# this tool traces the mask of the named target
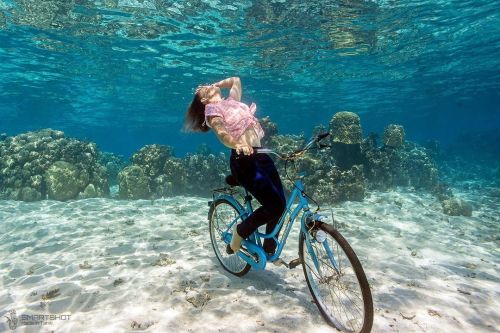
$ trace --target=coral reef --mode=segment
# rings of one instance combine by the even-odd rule
[[[187,154],[183,159],[173,156],[172,147],[158,145],[150,145],[142,148],[132,156],[132,165],[119,172],[120,197],[128,199],[142,199],[181,195],[209,195],[212,189],[224,185],[225,176],[230,173],[228,159],[224,153],[213,155],[207,145],[199,147],[196,154]],[[355,165],[347,170],[342,170],[334,165],[334,161],[329,154],[310,153],[293,164],[288,164],[286,176],[284,171],[285,163],[277,158],[275,161],[287,193],[294,186],[287,177],[294,179],[299,171],[307,171],[307,184],[309,192],[316,195],[318,199],[329,203],[344,200],[359,200],[363,199],[366,187],[362,165]],[[264,146],[274,149],[279,152],[285,153],[302,148],[306,140],[303,135],[279,135],[276,126],[268,117],[263,126],[270,129],[266,134],[267,142]],[[319,127],[314,130],[320,132],[326,132],[325,127]]]
[[[402,179],[408,179],[408,185],[420,189],[425,189],[430,190],[438,183],[438,170],[435,162],[425,148],[414,143],[407,143],[402,150],[398,151],[402,160],[402,168],[398,170],[398,176]]]
[[[220,153],[217,155],[211,154],[206,156],[198,154],[189,154],[183,159],[183,163],[186,181],[184,191],[185,194],[189,193],[197,195],[206,195],[210,193],[212,189],[219,186],[224,183],[225,176],[230,174],[228,159],[224,153]]]
[[[164,165],[167,159],[172,156],[173,151],[172,147],[155,144],[151,145],[147,145],[132,155],[132,164],[139,166],[143,169],[145,174],[149,177],[155,178],[161,175],[163,170]]]
[[[128,173],[126,177],[123,173],[120,178],[120,197],[124,198],[122,189],[121,191],[123,180],[129,176],[133,177],[129,181],[138,181],[137,186],[140,186],[140,191],[136,192],[130,191],[130,187],[127,186],[127,194],[126,198],[134,199],[139,198],[143,199],[160,192],[160,196],[165,194],[165,186],[166,180],[164,176],[164,169],[166,161],[173,156],[173,148],[168,146],[154,144],[145,146],[131,156],[132,163],[135,168],[133,173]],[[139,169],[142,170],[142,175],[139,175]],[[146,184],[150,191],[146,191]]]
[[[305,137],[302,135],[281,135],[277,134],[269,138],[270,142],[269,147],[282,154],[289,153],[292,151],[297,150],[303,147],[305,143]]]
[[[224,177],[230,173],[227,155],[223,153],[213,154],[208,145],[200,145],[194,154],[188,154],[182,158],[174,156],[173,147],[155,144],[144,146],[132,155],[130,166],[118,155],[98,152],[95,144],[66,138],[62,132],[50,130],[42,130],[11,137],[0,133],[0,198],[30,201],[45,199],[65,200],[105,196],[109,195],[108,184],[118,184],[118,197],[124,199],[150,199],[180,195],[210,195],[212,189],[225,185]],[[363,200],[368,189],[386,189],[397,186],[411,186],[415,188],[432,191],[440,201],[446,214],[469,215],[472,207],[455,198],[447,185],[439,181],[435,157],[440,155],[439,143],[435,142],[427,144],[427,148],[405,140],[404,127],[392,124],[385,128],[382,147],[377,144],[378,136],[372,133],[363,139],[359,116],[350,112],[338,112],[333,116],[328,129],[318,125],[313,131],[314,135],[331,130],[330,147],[311,151],[298,160],[285,164],[283,160],[274,159],[287,194],[293,187],[293,181],[299,177],[299,172],[304,172],[306,192],[319,202],[329,204],[346,200]],[[277,125],[267,116],[261,121],[266,133],[262,146],[271,148],[280,153],[288,153],[301,148],[307,142],[304,135],[279,135]]]
[[[351,112],[343,111],[335,114],[331,119],[329,127],[331,135],[331,153],[334,158],[335,164],[340,170],[345,171],[350,170],[355,165],[363,164],[363,157],[362,157],[360,144],[362,141],[362,130],[359,116]]]
[[[364,164],[364,160],[363,156],[361,152],[361,148],[360,144],[347,144],[339,142],[333,142],[331,146],[331,154],[333,157],[335,165],[341,170],[345,171],[350,170],[353,166],[358,165]]]
[[[431,151],[417,144],[404,141],[404,128],[399,125],[389,125],[386,129],[387,137],[391,137],[390,144],[379,147],[377,143],[378,136],[372,133],[360,143],[356,143],[361,135],[358,116],[348,112],[340,112],[333,117],[330,126],[330,130],[335,129],[333,136],[330,150],[323,153],[312,151],[296,162],[288,164],[287,174],[292,180],[297,178],[299,171],[306,171],[306,191],[312,195],[318,201],[326,203],[332,203],[345,200],[362,200],[368,188],[381,189],[386,189],[397,186],[411,186],[417,189],[432,191],[438,186],[438,170]],[[293,151],[303,146],[306,139],[302,136],[279,135],[277,132],[268,138],[270,147],[282,153]],[[285,175],[283,162],[277,159],[276,164],[279,170],[285,188],[290,188],[294,185]],[[325,127],[319,126],[312,131],[316,135],[325,131]],[[271,122],[267,126],[273,126]],[[350,134],[351,129],[354,135]]]
[[[390,124],[385,128],[383,138],[383,142],[385,146],[389,146],[395,148],[400,147],[404,144],[405,136],[405,132],[403,126],[394,124]]]
[[[121,171],[118,176],[119,182],[119,197],[126,199],[141,199],[156,198],[179,195],[209,195],[212,188],[221,186],[226,175],[230,174],[228,160],[225,154],[221,153],[217,155],[212,154],[206,145],[200,146],[197,154],[189,154],[182,158],[174,157],[172,147],[157,145],[149,145],[142,148],[132,156],[132,165]]]
[[[331,142],[338,142],[346,144],[360,144],[362,140],[362,130],[359,116],[352,112],[343,111],[341,112],[337,112],[332,118],[329,125],[329,129],[331,134]]]
[[[147,199],[151,197],[151,192],[149,184],[150,178],[146,176],[144,170],[140,166],[132,165],[127,167],[120,172],[118,176],[119,184],[119,197],[123,199]]]
[[[10,137],[4,136],[0,143],[0,199],[7,199],[29,201],[34,201],[44,199],[67,200],[88,197],[100,197],[109,195],[109,189],[106,177],[106,168],[98,163],[98,152],[95,144],[65,137],[63,132],[49,129],[45,129],[34,132],[29,132]]]
[[[355,165],[349,170],[341,170],[335,166],[331,167],[330,170],[320,172],[315,182],[311,182],[316,185],[312,187],[312,195],[318,202],[331,203],[348,200],[351,201],[361,201],[365,197],[366,185],[362,165]]]
[[[445,214],[452,216],[468,216],[468,217],[472,216],[472,206],[468,203],[460,199],[454,198],[449,198],[451,199],[446,199],[442,201],[441,202],[442,207]]]
[[[366,186],[363,174],[363,165],[354,165],[347,169],[341,170],[336,164],[335,158],[331,155],[329,150],[325,155],[316,151],[312,151],[294,162],[288,162],[285,174],[285,162],[280,160],[275,161],[287,195],[293,187],[293,180],[298,177],[299,172],[305,172],[305,178],[306,190],[315,200],[325,203],[332,203],[345,200],[363,200]],[[289,135],[280,135],[276,133],[269,138],[270,145],[268,146],[281,153],[287,153],[302,148],[306,142],[305,136]],[[313,134],[316,135],[327,131],[323,126],[319,126],[314,129]]]
[[[184,165],[183,160],[179,158],[173,157],[165,161],[164,170],[164,174],[156,180],[157,184],[156,187],[158,196],[169,196],[185,194],[188,183],[188,177]]]
[[[395,181],[393,179],[394,174],[393,170],[401,168],[401,162],[395,152],[395,150],[389,149],[383,150],[378,148],[377,143],[378,135],[372,132],[368,137],[364,139],[361,145],[362,153],[365,159],[365,174],[372,188],[385,189],[394,185]]]
[[[123,156],[108,152],[100,152],[98,160],[100,164],[106,167],[107,173],[107,177],[109,185],[114,185],[118,184],[118,173],[125,168],[128,164]]]
[[[63,161],[57,161],[49,167],[45,174],[45,176],[48,198],[61,201],[65,201],[76,197],[82,187],[82,183],[89,179],[84,169],[80,175],[79,171],[73,164]]]
[[[434,188],[433,192],[441,203],[444,213],[455,216],[461,215],[469,217],[472,212],[472,206],[460,199],[455,198],[452,189],[457,189],[462,192],[477,193],[495,198],[500,192],[500,160],[491,158],[490,152],[480,152],[472,158],[468,151],[464,153],[455,151],[456,147],[452,146],[444,149],[439,149],[436,159],[439,166],[440,179],[438,185]]]
[[[267,147],[271,145],[271,138],[276,135],[278,134],[278,128],[276,123],[272,122],[269,116],[260,119],[260,123],[265,133],[265,135],[262,140],[261,143],[264,147]]]
[[[361,145],[367,179],[368,179],[371,188],[385,189],[396,186],[412,186],[417,189],[423,189],[430,190],[434,188],[438,181],[438,172],[436,164],[431,155],[425,148],[414,143],[406,142],[401,146],[397,148],[389,146],[384,146],[380,148],[377,145],[377,135],[370,134]]]

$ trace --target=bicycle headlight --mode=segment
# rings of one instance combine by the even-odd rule
[[[326,240],[327,236],[327,234],[322,230],[317,230],[314,236],[317,242],[322,243]]]

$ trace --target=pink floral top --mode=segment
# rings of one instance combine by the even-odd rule
[[[207,121],[207,116],[218,116],[222,117],[225,126],[231,136],[238,140],[248,127],[252,125],[260,141],[264,136],[264,132],[258,120],[254,115],[256,111],[256,106],[254,102],[249,106],[236,100],[231,97],[215,103],[210,103],[205,106],[205,123],[210,127]]]

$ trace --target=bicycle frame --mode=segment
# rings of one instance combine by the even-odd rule
[[[294,188],[287,200],[285,210],[276,226],[271,233],[265,234],[258,231],[258,230],[251,235],[248,240],[243,240],[241,245],[248,250],[239,251],[238,255],[255,269],[260,270],[264,270],[267,262],[277,260],[280,256],[290,232],[299,213],[304,210],[301,220],[301,231],[307,234],[306,218],[311,215],[308,201],[305,196],[304,191],[304,186],[302,182],[305,173],[301,173],[294,184]],[[225,199],[234,205],[237,209],[239,214],[229,225],[227,229],[223,234],[223,239],[229,244],[231,237],[231,229],[238,220],[243,220],[253,213],[253,209],[248,191],[244,188],[245,194],[245,208],[231,195],[225,194],[213,195],[213,199]],[[274,255],[269,257],[263,250],[261,239],[266,239],[268,238],[274,238],[278,245]],[[280,241],[277,236],[288,217],[289,222],[284,230]],[[298,198],[298,205],[292,210],[292,206]]]

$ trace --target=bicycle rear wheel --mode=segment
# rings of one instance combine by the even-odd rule
[[[227,254],[227,244],[224,240],[223,236],[233,221],[237,220],[241,220],[240,214],[235,206],[227,200],[223,199],[217,199],[212,204],[208,213],[210,236],[212,245],[217,258],[224,268],[229,272],[237,276],[243,276],[250,270],[251,266],[236,254]]]
[[[332,326],[344,332],[367,333],[371,331],[373,320],[373,302],[368,282],[360,262],[351,247],[341,234],[331,225],[318,223],[309,233],[308,239],[301,233],[299,243],[299,254],[308,286],[316,304],[325,320]]]

